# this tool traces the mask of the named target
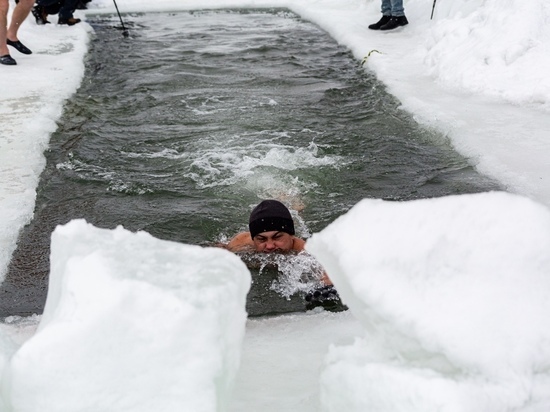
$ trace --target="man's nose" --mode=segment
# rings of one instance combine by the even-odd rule
[[[275,244],[272,240],[268,240],[265,247],[270,250],[275,248]]]

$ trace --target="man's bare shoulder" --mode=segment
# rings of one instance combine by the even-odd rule
[[[229,242],[226,247],[229,250],[234,252],[248,251],[255,246],[249,232],[241,232],[234,236]]]
[[[301,238],[293,237],[293,247],[292,249],[296,251],[300,251],[304,250],[306,242],[302,239]]]

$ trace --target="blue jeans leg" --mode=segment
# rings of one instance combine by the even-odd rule
[[[391,15],[395,17],[399,17],[405,15],[404,11],[403,0],[391,0]]]
[[[384,16],[391,16],[391,0],[382,0],[381,11]]]
[[[387,16],[389,15],[397,17],[405,15],[404,10],[403,4],[403,0],[382,0],[382,6],[381,8],[382,14]]]

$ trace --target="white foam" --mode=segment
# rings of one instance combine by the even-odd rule
[[[201,149],[197,147],[195,158],[191,159],[190,170],[186,175],[195,181],[199,187],[203,188],[241,184],[260,190],[276,190],[280,187],[292,188],[302,185],[303,194],[308,187],[313,187],[314,182],[302,182],[299,178],[287,173],[302,169],[324,167],[339,168],[343,163],[339,156],[319,154],[319,146],[312,141],[307,147],[295,147],[278,141],[281,137],[287,138],[289,134],[285,133],[275,133],[274,137],[266,139],[256,139],[247,146],[243,146],[242,139],[219,139],[208,143],[208,147]],[[284,180],[285,184],[280,184],[280,179]]]
[[[262,276],[263,269],[275,267],[278,271],[278,277],[272,281],[271,289],[288,299],[293,295],[302,292],[308,292],[312,289],[320,286],[320,282],[323,275],[323,269],[314,257],[305,251],[295,254],[270,254],[256,253],[242,254],[241,257],[247,264],[250,267],[258,268],[259,276]]]

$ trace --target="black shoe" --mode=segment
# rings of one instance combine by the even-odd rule
[[[42,7],[38,5],[37,5],[32,9],[32,13],[35,18],[38,25],[43,25],[51,23],[47,20],[47,15],[46,10]]]
[[[369,25],[368,28],[374,30],[379,30],[382,26],[386,24],[391,20],[391,16],[389,16],[383,15],[382,17],[377,23]]]
[[[81,22],[81,19],[70,17],[72,18],[63,19],[65,18],[59,18],[58,20],[58,24],[61,25],[66,25],[64,24],[71,26]]]
[[[30,54],[32,54],[32,51],[29,49],[19,41],[12,41],[8,39],[6,40],[7,44],[8,45],[14,47],[15,49],[21,53],[29,55]]]
[[[6,55],[0,56],[0,64],[7,65],[15,65],[17,64],[15,60],[8,54]]]
[[[408,19],[404,16],[400,16],[396,17],[391,17],[391,19],[384,25],[380,27],[380,30],[391,30],[401,26],[404,26],[408,24]]]

